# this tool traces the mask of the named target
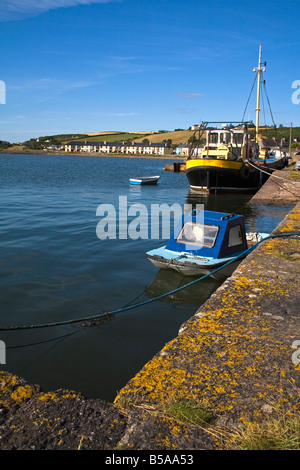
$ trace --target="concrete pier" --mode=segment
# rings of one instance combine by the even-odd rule
[[[119,393],[113,405],[99,400],[87,400],[77,392],[62,390],[44,394],[38,387],[26,384],[23,379],[0,371],[0,449],[76,449],[133,450],[222,449],[224,433],[250,423],[260,423],[279,412],[289,416],[300,415],[299,393],[300,383],[300,236],[268,239],[257,247],[190,320],[181,326],[178,336],[171,341],[130,380]],[[213,427],[185,424],[166,413],[166,407],[171,401],[190,400],[208,409],[213,417]],[[300,204],[299,201],[276,229],[273,234],[300,232]]]
[[[275,404],[293,412],[299,411],[298,395],[300,382],[300,366],[292,362],[293,345],[300,337],[300,256],[299,252],[300,237],[267,240],[257,247],[190,320],[181,327],[178,337],[169,343],[121,391],[115,402],[127,394],[132,394],[137,401],[157,406],[173,398],[192,398],[196,400],[205,399],[215,411],[222,423],[233,423],[237,425],[241,422],[262,420],[265,411]],[[274,233],[295,232],[300,231],[300,203],[287,216]]]
[[[294,170],[289,167],[282,170],[275,171],[258,192],[251,198],[251,203],[258,204],[296,204],[300,198],[300,171]]]

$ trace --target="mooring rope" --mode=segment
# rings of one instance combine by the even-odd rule
[[[255,165],[248,161],[247,164],[249,164],[249,165],[270,176],[273,178],[276,178],[281,180],[285,182],[291,181],[274,174],[270,173]],[[288,188],[283,186],[280,184],[275,180],[273,180],[274,184],[275,184],[285,191],[288,192],[294,196],[298,199],[299,199],[299,195],[295,193]],[[300,181],[292,181],[292,184],[300,184]]]
[[[249,160],[247,160],[247,164],[248,164],[254,168],[268,175],[273,177],[274,178],[280,179],[284,181],[284,182],[291,181],[286,179],[288,178],[284,178],[278,175],[274,175],[273,172],[274,170],[270,172],[266,171],[267,167],[263,167],[265,168],[265,170],[261,167],[254,164]],[[293,184],[300,184],[300,181],[293,181]]]
[[[115,315],[119,313],[134,309],[159,300],[195,284],[208,277],[234,262],[243,257],[253,250],[256,246],[265,241],[269,239],[284,237],[300,236],[300,232],[292,232],[288,233],[282,233],[274,235],[270,235],[259,241],[249,248],[232,259],[226,263],[205,275],[201,277],[171,291],[151,299],[146,300],[132,305],[128,305],[108,312],[103,312],[99,314],[93,316],[74,319],[57,322],[33,325],[29,325],[6,327],[0,327],[0,331],[11,331],[42,328],[58,326],[94,320],[107,316]]]

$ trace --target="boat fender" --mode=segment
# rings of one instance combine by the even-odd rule
[[[247,179],[250,175],[250,169],[248,165],[244,164],[241,169],[240,172],[240,174],[243,179]]]

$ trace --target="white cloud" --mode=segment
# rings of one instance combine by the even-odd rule
[[[108,115],[111,116],[122,117],[135,116],[139,114],[134,112],[129,112],[127,113],[112,113]]]
[[[59,93],[75,89],[89,87],[98,84],[98,82],[94,80],[87,79],[79,81],[75,81],[67,80],[52,78],[39,78],[37,79],[31,79],[23,80],[17,84],[13,84],[9,85],[9,90],[16,91],[32,91],[45,90],[48,92],[53,90]]]
[[[186,98],[189,99],[194,99],[200,97],[206,96],[205,94],[201,93],[194,92],[176,91],[175,93],[180,97]]]
[[[1,0],[0,9],[0,21],[5,21],[22,19],[32,17],[53,9],[66,8],[81,5],[88,5],[98,3],[108,3],[112,1],[121,1],[119,0],[42,0]]]

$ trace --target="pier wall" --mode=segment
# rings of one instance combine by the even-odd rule
[[[299,391],[300,387],[300,237],[295,237],[269,239],[262,243],[242,262],[234,273],[188,321],[181,326],[178,336],[166,344],[119,393],[113,404],[98,400],[90,400],[75,391],[61,390],[45,394],[37,385],[29,385],[21,378],[5,372],[0,372],[0,449],[100,449],[104,450],[133,449],[165,450],[188,449],[222,449],[224,432],[251,423],[259,423],[279,412],[289,416],[300,415]],[[188,400],[207,408],[213,417],[213,428],[184,423],[175,419],[166,412],[166,405],[181,400]],[[300,232],[300,203],[298,202],[275,230],[273,234]],[[274,200],[274,191],[268,196]]]
[[[283,410],[292,413],[299,413],[300,359],[299,347],[299,365],[293,359],[294,348],[300,341],[300,262],[300,237],[290,238],[270,239],[258,246],[240,265],[231,277],[227,279],[194,316],[180,327],[179,335],[167,344],[121,391],[116,399],[116,403],[128,394],[134,396],[136,402],[157,406],[173,399],[188,398],[197,401],[204,400],[218,417],[218,424],[237,425],[251,421],[261,421],[273,406],[280,406]],[[300,231],[300,203],[287,216],[273,233],[293,232]]]

